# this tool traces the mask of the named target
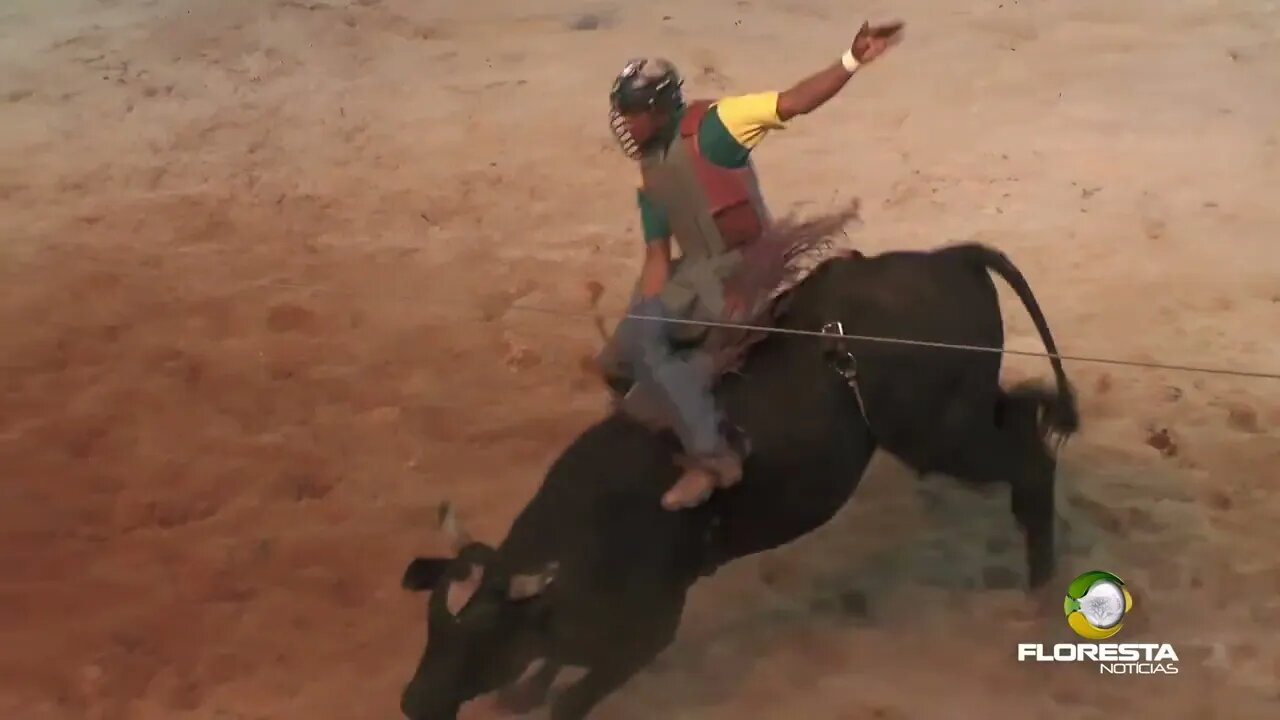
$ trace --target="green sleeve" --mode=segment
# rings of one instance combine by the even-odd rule
[[[700,123],[698,133],[698,145],[703,156],[712,163],[725,168],[736,169],[746,166],[750,153],[750,149],[740,144],[721,120],[716,107],[711,107]]]
[[[645,244],[658,240],[668,238],[670,234],[669,223],[664,211],[649,200],[642,190],[637,190],[637,202],[640,212]]]

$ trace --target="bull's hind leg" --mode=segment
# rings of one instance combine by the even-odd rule
[[[1027,554],[1031,588],[1038,588],[1053,575],[1056,560],[1055,545],[1055,527],[1056,523],[1055,492],[1056,460],[1047,447],[1041,431],[1039,416],[1043,403],[1031,396],[1004,395],[1001,402],[1004,410],[999,432],[1012,449],[1019,461],[1017,472],[1012,478],[1011,504],[1013,513],[1026,534]]]
[[[1024,535],[1030,588],[1038,588],[1051,578],[1055,564],[1054,520],[1055,516],[1054,479],[1055,464],[1038,433],[1037,404],[1003,396],[1000,400],[1000,416],[998,425],[989,413],[967,413],[966,422],[950,424],[959,443],[943,471],[960,479],[977,483],[1006,482],[1011,487],[1011,509]]]

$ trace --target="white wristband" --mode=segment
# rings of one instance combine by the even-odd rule
[[[851,74],[855,72],[861,64],[854,56],[851,48],[845,51],[841,58],[841,62],[845,70]]]

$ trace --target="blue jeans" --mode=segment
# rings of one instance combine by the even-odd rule
[[[718,455],[729,448],[722,433],[722,418],[711,391],[713,380],[712,360],[708,353],[698,350],[678,354],[673,350],[671,334],[679,325],[662,321],[627,317],[620,322],[608,347],[600,358],[605,373],[626,376],[635,381],[634,391],[645,393],[662,403],[686,452],[695,456]],[[645,299],[636,297],[627,314],[671,319],[659,297]]]

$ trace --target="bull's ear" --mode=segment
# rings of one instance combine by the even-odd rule
[[[446,558],[422,557],[416,557],[406,567],[401,582],[402,588],[411,591],[423,591],[432,589],[449,568],[451,560]]]

